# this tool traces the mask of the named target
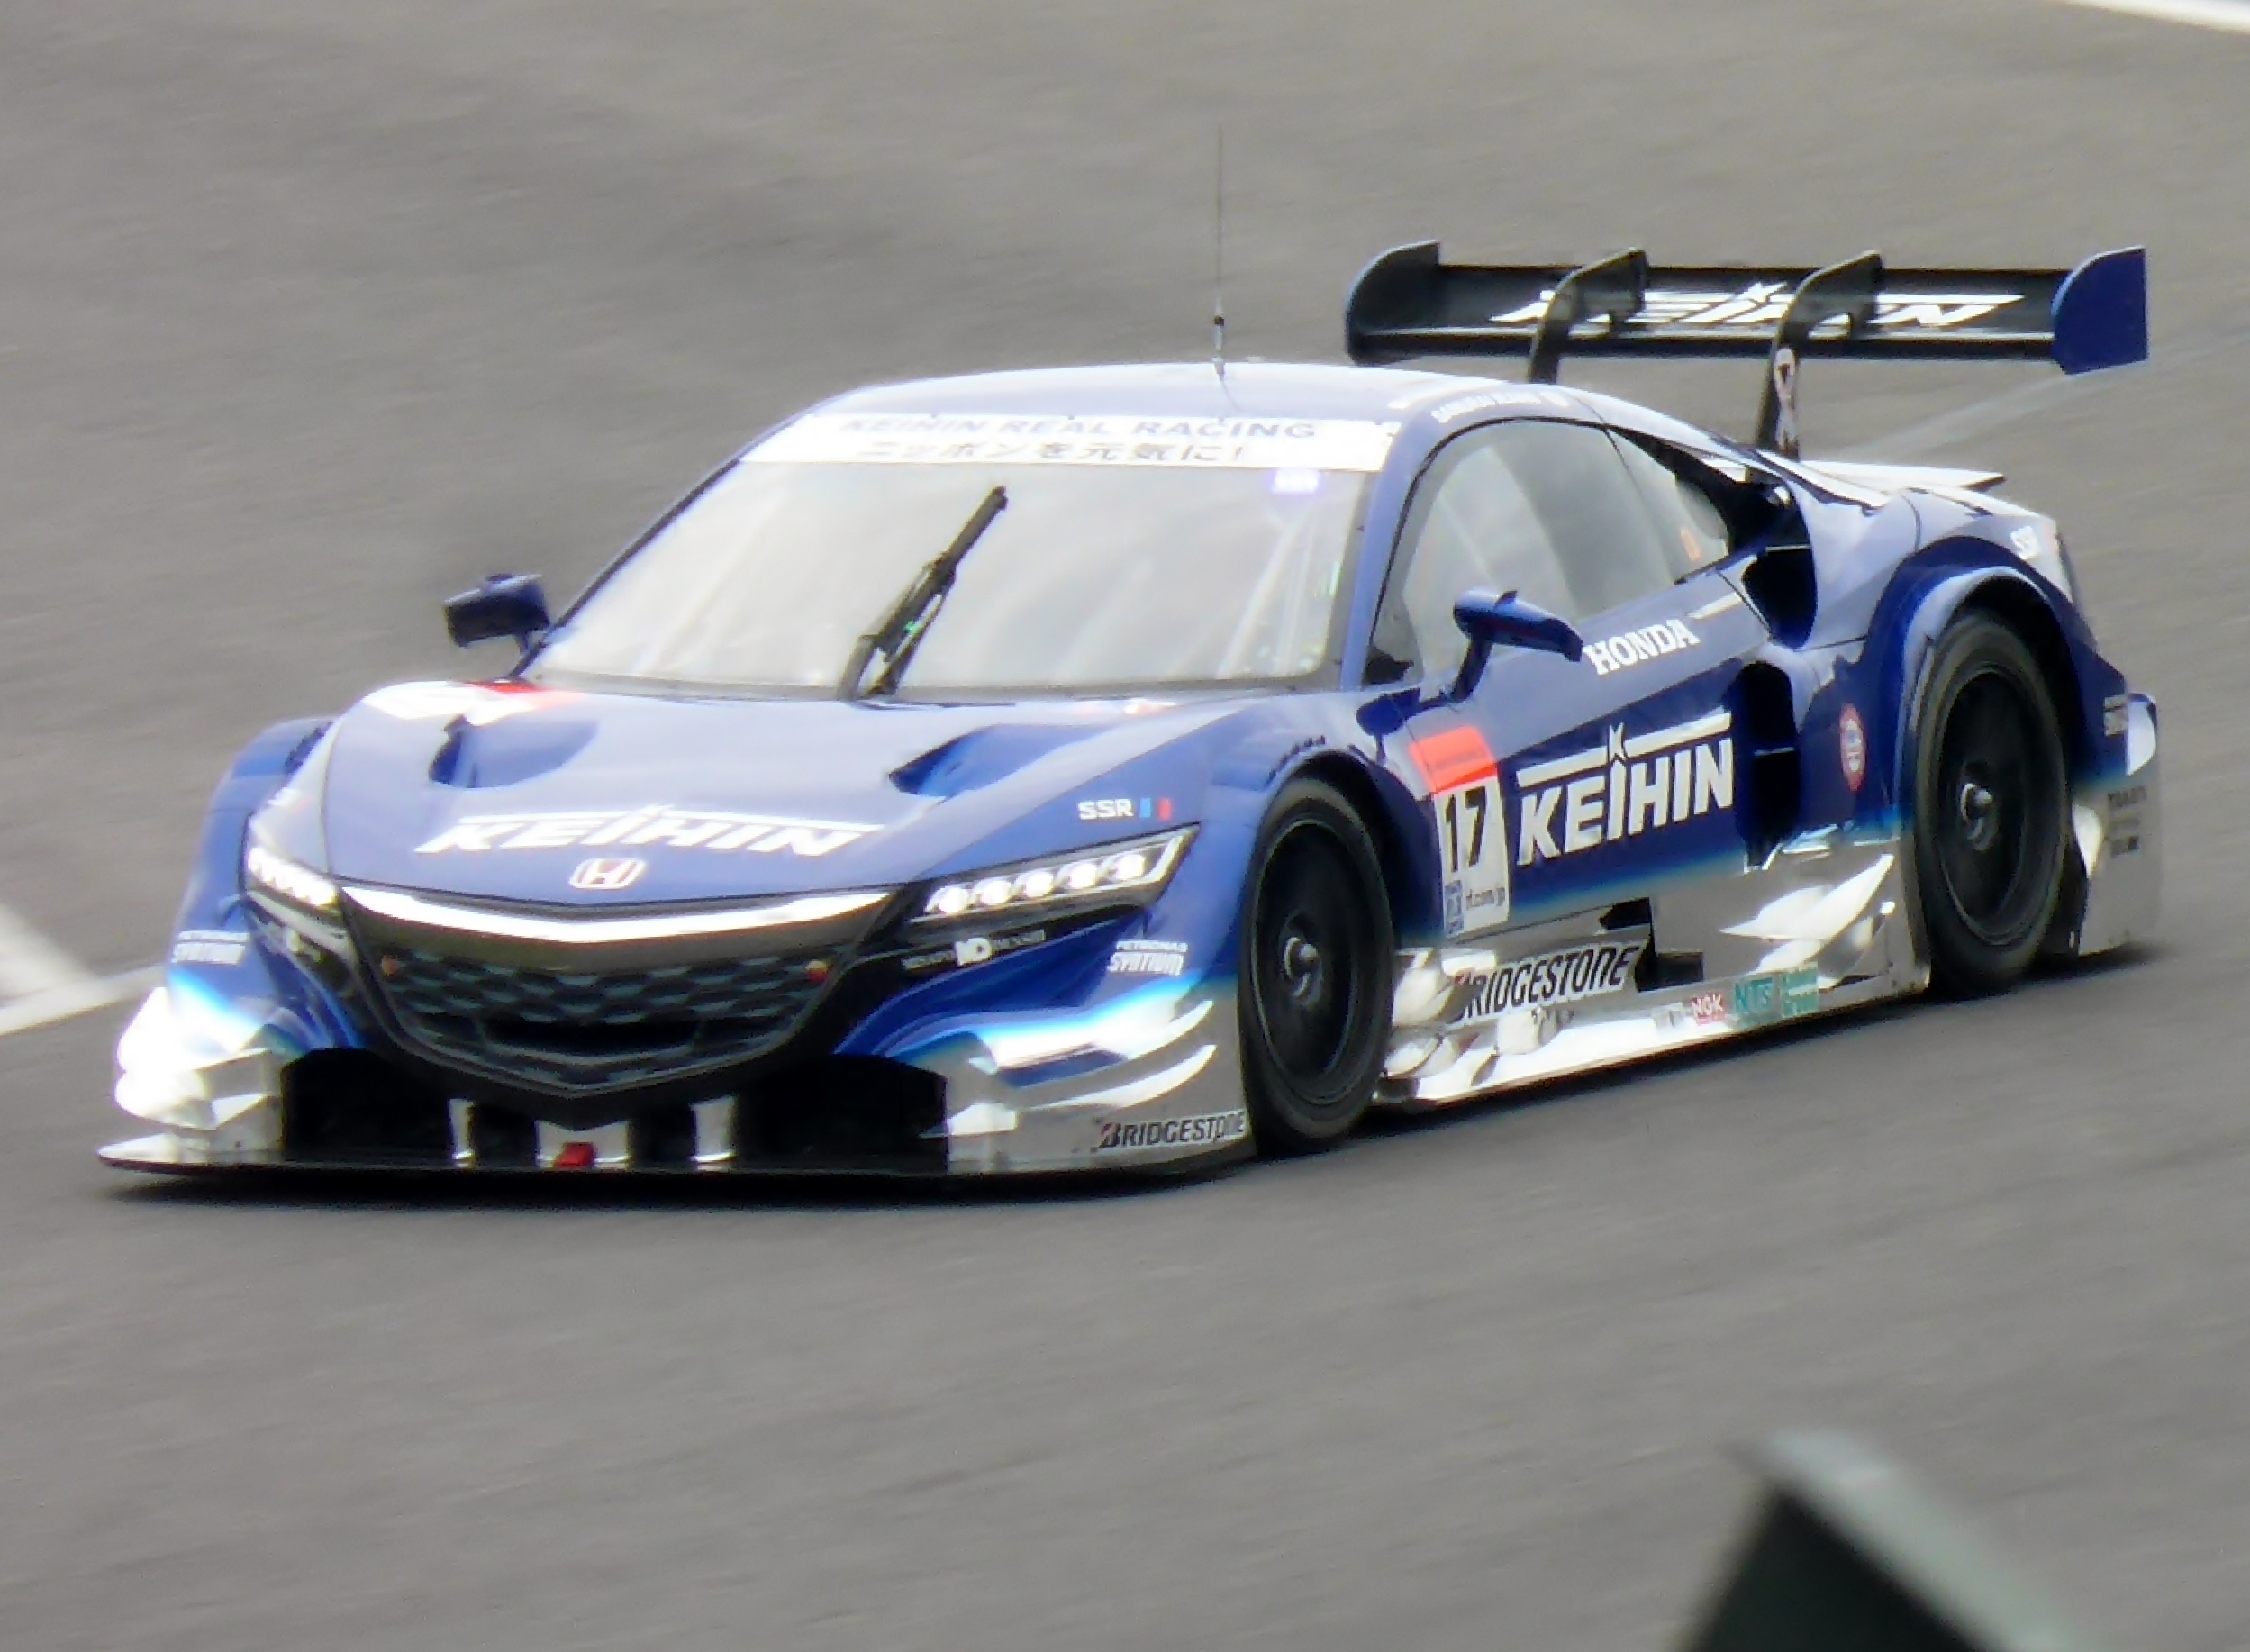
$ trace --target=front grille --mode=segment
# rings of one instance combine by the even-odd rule
[[[625,1159],[608,1167],[697,1175],[734,1173],[941,1174],[947,1169],[946,1087],[935,1074],[877,1058],[828,1057],[783,1062],[739,1079],[737,1093],[693,1104],[666,1100],[629,1102],[621,1110],[603,1109],[603,1121],[625,1124]],[[516,1096],[497,1101],[448,1100],[444,1087],[371,1050],[323,1049],[301,1057],[283,1070],[283,1161],[304,1168],[529,1172],[543,1166],[542,1136],[553,1146],[549,1123],[581,1131],[594,1126],[568,1115],[586,1105],[583,1098]],[[716,1102],[720,1118],[703,1117]]]
[[[425,945],[392,945],[377,954],[374,975],[393,1017],[406,1038],[433,1057],[554,1090],[578,1091],[648,1084],[748,1060],[776,1048],[799,1026],[838,967],[839,956],[831,949],[576,973],[458,956]]]
[[[307,1053],[283,1070],[283,1152],[286,1161],[307,1165],[435,1168],[450,1165],[452,1155],[449,1115],[445,1095],[364,1050],[326,1049]]]

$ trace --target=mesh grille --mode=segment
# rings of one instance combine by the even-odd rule
[[[402,1031],[435,1057],[560,1089],[596,1089],[650,1082],[752,1058],[781,1044],[803,1020],[836,968],[836,955],[828,952],[703,961],[667,967],[568,974],[453,956],[419,946],[384,949],[377,960],[377,980]]]

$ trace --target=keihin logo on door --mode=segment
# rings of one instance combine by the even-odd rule
[[[1518,773],[1520,794],[1518,867],[1555,859],[1685,822],[1734,806],[1735,768],[1730,713],[1722,709],[1693,722],[1629,737],[1619,726],[1611,729],[1605,746],[1527,766]]]

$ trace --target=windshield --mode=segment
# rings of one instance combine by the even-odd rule
[[[861,636],[875,631],[997,487],[1007,504],[960,562],[956,580],[894,688],[905,698],[1003,692],[1029,694],[1293,680],[1326,665],[1340,584],[1367,467],[1045,462],[872,462],[764,458],[772,442],[736,464],[602,583],[540,650],[534,676],[746,691],[837,692]]]

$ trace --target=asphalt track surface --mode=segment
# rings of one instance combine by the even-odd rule
[[[2154,248],[2159,366],[2058,391],[2030,368],[1808,370],[1810,445],[1991,463],[2065,520],[2106,640],[2164,704],[2170,903],[2161,945],[1986,1003],[1890,1012],[1362,1141],[1329,1157],[1144,1193],[975,1200],[865,1194],[400,1198],[331,1185],[271,1199],[166,1192],[98,1168],[116,1010],[0,1039],[0,1627],[17,1647],[1542,1648],[1660,1647],[1719,1552],[1745,1489],[1722,1445],[1787,1422],[1864,1429],[1921,1466],[2118,1645],[2192,1652],[2250,1640],[2250,554],[2241,503],[2250,353],[2250,40],[2030,0],[1587,0],[1559,5],[830,1],[824,5],[42,0],[0,13],[0,898],[100,973],[145,964],[163,939],[204,796],[232,747],[271,718],[337,707],[377,681],[447,670],[436,601],[490,567],[537,567],[567,590],[708,462],[803,400],[866,379],[1001,365],[1196,355],[1206,344],[1211,127],[1227,122],[1235,349],[1333,359],[1341,287],[1372,250],[1433,232],[1460,250],[1565,257],[1640,242],[1661,257],[2057,261],[2135,240]],[[1739,428],[1753,370],[1578,373]]]

